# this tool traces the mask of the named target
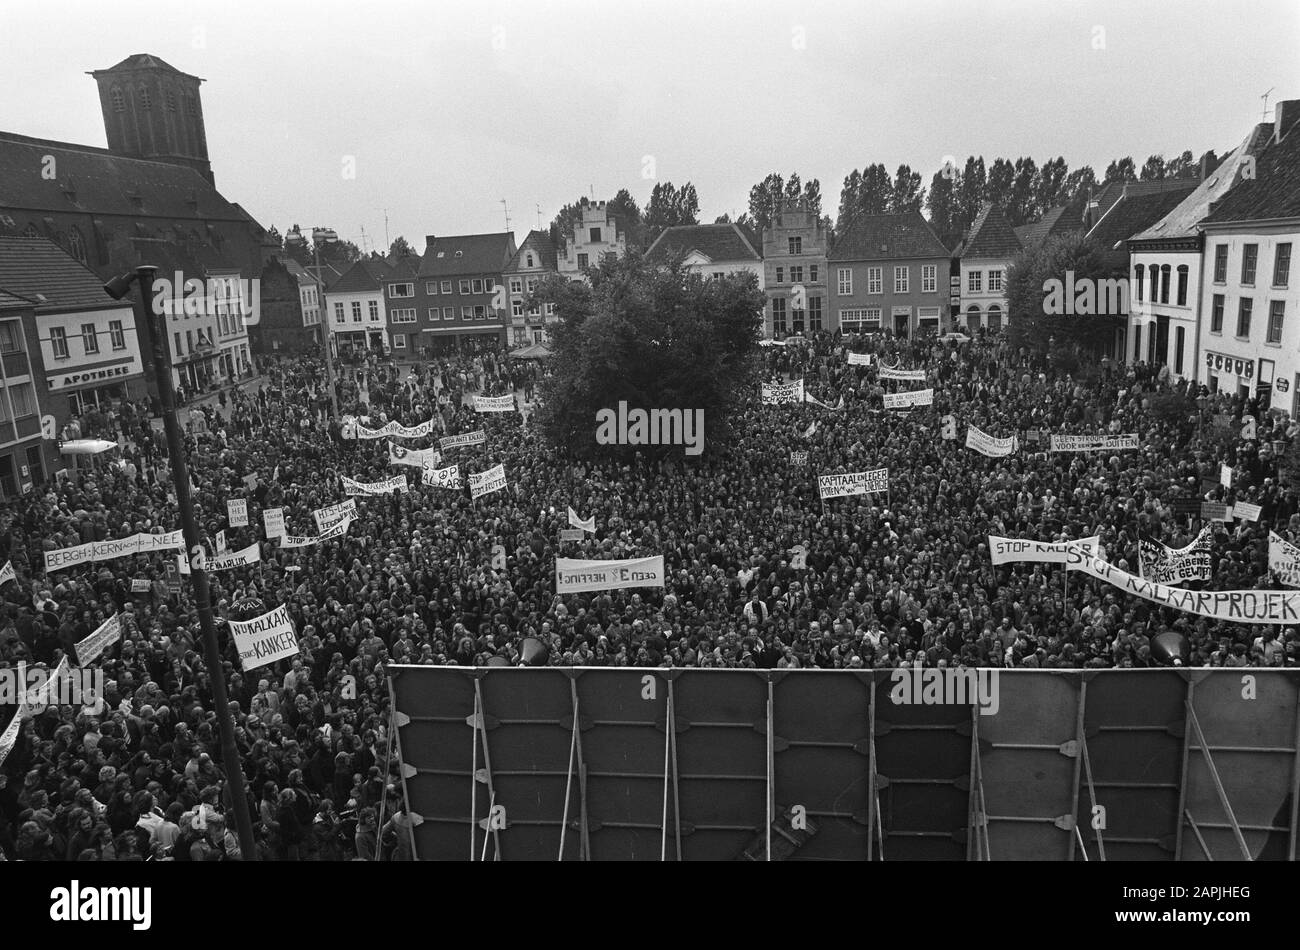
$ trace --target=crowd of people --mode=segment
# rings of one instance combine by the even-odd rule
[[[285,604],[300,641],[298,656],[246,671],[220,623],[223,664],[261,859],[409,859],[413,838],[392,746],[385,668],[390,664],[517,664],[523,637],[538,638],[551,665],[874,668],[954,665],[1035,668],[1155,666],[1150,639],[1169,629],[1187,636],[1194,666],[1298,666],[1300,639],[1295,628],[1221,622],[1159,607],[1077,574],[1065,589],[1059,565],[990,563],[988,535],[1054,541],[1099,535],[1107,561],[1136,573],[1139,533],[1181,548],[1201,526],[1170,503],[1180,497],[1252,502],[1263,508],[1257,522],[1214,523],[1212,588],[1269,587],[1266,532],[1300,537],[1300,506],[1270,443],[1292,441],[1298,426],[1243,396],[1195,393],[1146,367],[1105,362],[1083,369],[1015,350],[1000,336],[961,342],[821,335],[761,352],[767,379],[802,379],[817,403],[763,405],[757,391],[735,410],[733,443],[695,459],[572,461],[529,423],[545,365],[509,360],[503,351],[339,368],[339,412],[373,427],[435,421],[430,440],[393,440],[408,448],[437,446],[437,436],[485,430],[485,441],[442,453],[464,476],[503,464],[508,487],[486,496],[421,484],[419,469],[392,465],[388,439],[362,439],[334,418],[319,359],[275,359],[257,382],[189,411],[187,443],[196,512],[210,553],[221,530],[231,551],[258,544],[260,561],[209,574],[217,617],[241,619]],[[44,552],[93,541],[174,530],[180,523],[164,442],[144,407],[121,406],[111,419],[122,449],[7,506],[0,521],[0,563],[11,560],[18,579],[1,587],[0,664],[54,667],[106,619],[119,615],[123,637],[99,658],[105,689],[93,706],[51,706],[26,718],[0,770],[0,854],[11,860],[228,860],[241,858],[222,770],[217,719],[190,586],[168,586],[170,552],[135,555],[46,574]],[[585,558],[665,557],[665,588],[555,595],[555,556]],[[261,512],[283,507],[288,534],[319,534],[312,512],[344,501],[341,476],[372,483],[406,472],[409,490],[356,497],[357,514],[340,537],[293,549],[265,537]],[[887,494],[821,500],[817,475],[888,468]],[[1138,433],[1139,450],[1064,454],[1046,451],[1049,434]],[[1000,437],[1018,435],[1019,451],[993,459],[964,447],[966,426]],[[881,394],[925,385],[935,390],[933,406],[885,412]],[[476,414],[468,396],[516,393],[523,412]],[[558,541],[569,507],[597,524],[584,541]],[[880,363],[926,371],[924,385],[879,379]],[[247,498],[249,526],[229,525],[226,501]],[[1254,440],[1239,438],[1242,418],[1258,419]],[[875,366],[849,365],[848,352],[871,353]],[[958,438],[943,437],[944,416],[958,420]],[[1231,489],[1218,483],[1222,463],[1234,469]]]

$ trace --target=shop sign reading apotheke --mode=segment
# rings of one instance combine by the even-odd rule
[[[1206,364],[1208,370],[1233,374],[1239,377],[1252,378],[1254,373],[1254,361],[1250,359],[1243,359],[1207,351],[1206,356]]]
[[[98,384],[137,374],[140,370],[138,363],[133,358],[124,363],[73,372],[65,372],[47,376],[48,388],[52,391],[58,391],[86,384]]]

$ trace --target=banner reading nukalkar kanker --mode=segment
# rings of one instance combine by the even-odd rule
[[[281,606],[249,621],[228,620],[244,672],[299,654],[300,650],[295,630],[286,605]]]

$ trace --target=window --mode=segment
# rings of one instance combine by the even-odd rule
[[[802,238],[797,236],[788,238],[788,253],[791,255],[800,255],[802,252]]]
[[[1154,303],[1158,301],[1159,282],[1159,267],[1153,264],[1149,269],[1149,297],[1151,302]]]
[[[193,337],[193,330],[186,330],[186,352],[192,352],[194,348]]]
[[[1289,280],[1289,265],[1291,253],[1291,243],[1278,243],[1275,253],[1275,259],[1272,283],[1272,287],[1287,287]]]
[[[468,295],[470,291],[470,281],[466,279],[460,279],[458,285],[459,293],[462,295]]]
[[[61,327],[52,327],[50,339],[54,356],[57,359],[66,359],[69,355],[66,334],[66,330]]]
[[[480,294],[484,292],[484,284],[482,279],[473,279],[471,283],[472,285],[472,293],[476,294]]]
[[[334,308],[335,322],[340,324],[345,321],[344,305],[340,302],[336,302]]]
[[[391,322],[395,324],[406,323],[415,323],[417,319],[417,311],[414,309],[395,309],[390,312]]]
[[[1270,302],[1270,307],[1267,337],[1267,343],[1280,343],[1282,338],[1282,330],[1284,317],[1285,301],[1275,300]]]
[[[823,324],[822,297],[808,297],[808,309],[809,331],[819,331],[823,329]]]
[[[380,318],[379,311],[378,302],[374,300],[370,300],[368,303],[368,314],[370,322],[379,322]]]
[[[1144,301],[1144,288],[1145,266],[1141,264],[1136,264],[1134,271],[1134,280],[1136,287],[1136,298],[1138,302]]]
[[[977,293],[982,291],[982,272],[977,270],[968,271],[968,292]]]
[[[450,321],[455,319],[455,307],[443,307],[443,317],[444,321]]]
[[[83,343],[84,351],[87,355],[99,354],[99,348],[96,330],[94,323],[81,324],[81,334]]]
[[[988,272],[988,288],[990,292],[1002,292],[1003,288],[1003,271],[1000,269],[993,269]]]
[[[894,294],[901,294],[909,292],[909,268],[906,266],[895,266],[894,271]]]
[[[15,353],[23,351],[21,321],[6,321],[0,323],[0,353]]]
[[[389,296],[396,298],[408,298],[414,296],[414,283],[394,283],[389,285]]]
[[[772,303],[773,329],[774,334],[785,334],[787,331],[786,316],[786,300],[783,298],[773,298]]]
[[[9,395],[13,405],[14,419],[20,419],[35,414],[36,410],[36,404],[33,385],[30,381],[9,386]]]
[[[1243,245],[1243,250],[1241,274],[1241,284],[1246,285],[1254,285],[1255,281],[1258,252],[1258,245],[1252,243]]]
[[[784,268],[780,266],[775,268],[775,282],[779,284],[784,282]]]
[[[519,294],[523,292],[523,283],[521,279],[516,277],[511,277],[509,280],[509,288],[511,293],[515,294]]]
[[[118,350],[125,349],[126,346],[124,336],[122,321],[118,320],[113,320],[109,322],[109,330],[112,350]]]
[[[535,317],[540,316],[541,312],[540,304],[534,303],[528,310],[528,315]]]
[[[815,264],[809,265],[810,278],[810,282],[816,283],[818,280],[819,266]]]
[[[1161,266],[1160,270],[1161,288],[1161,303],[1168,304],[1169,300],[1171,272],[1171,266],[1167,264]]]
[[[544,305],[544,312],[546,316],[550,316],[554,315],[555,309],[555,304],[552,302],[546,302]]]
[[[176,100],[175,93],[171,91],[167,91],[165,98],[165,102],[167,111],[174,112],[176,111]]]
[[[426,281],[426,295],[438,295],[438,281]]]
[[[1213,283],[1225,283],[1226,279],[1228,248],[1227,244],[1221,244],[1216,246],[1215,253],[1215,261]]]
[[[937,289],[937,265],[922,265],[922,292],[927,293],[934,293]],[[990,289],[992,289],[992,272],[990,272]]]
[[[1253,299],[1248,297],[1243,297],[1240,302],[1236,337],[1241,338],[1248,338],[1250,333],[1250,325],[1253,306]]]
[[[452,281],[448,280],[443,280],[441,283],[441,293],[444,294],[452,294]]]
[[[486,319],[486,307],[482,305],[476,305],[474,308],[474,318],[479,320]]]
[[[1176,304],[1179,306],[1185,306],[1187,301],[1187,295],[1189,279],[1189,269],[1188,265],[1180,265],[1178,268],[1178,278]]]
[[[526,257],[526,266],[530,268],[535,267],[535,259],[533,254],[529,253]]]
[[[881,319],[881,308],[866,308],[864,309],[841,309],[839,313],[840,327],[843,332],[861,332],[867,330],[879,328]]]
[[[527,292],[531,294],[535,291],[538,285],[538,278],[534,277],[530,277],[526,279],[525,285]]]
[[[790,269],[790,279],[792,283],[803,283],[803,266],[792,266]]]
[[[1176,373],[1181,375],[1183,373],[1186,329],[1182,326],[1177,326],[1176,331],[1175,358],[1175,365],[1174,369]]]
[[[178,356],[183,355],[185,351],[183,350],[180,332],[178,331],[174,333],[174,349],[173,356]]]
[[[473,308],[470,306],[462,306],[461,311],[461,319],[467,321],[472,319],[473,313]]]
[[[84,239],[79,229],[74,226],[67,233],[67,245],[66,249],[71,256],[83,264],[87,263],[87,253]]]
[[[601,234],[601,229],[598,227],[590,228],[590,243],[600,243],[602,239]]]
[[[512,302],[511,307],[511,311],[512,317],[522,317],[524,314],[524,306],[522,301],[517,300]]]
[[[585,269],[589,266],[588,264],[589,258],[587,253],[579,253],[577,256],[577,264],[579,269]]]
[[[844,296],[852,294],[852,273],[851,268],[837,268],[837,276],[838,294]]]
[[[1212,308],[1211,333],[1221,333],[1223,326],[1225,306],[1225,300],[1224,295],[1220,294],[1213,295]]]
[[[125,111],[125,104],[123,92],[119,87],[114,86],[110,92],[110,97],[114,112],[120,113]]]
[[[351,311],[353,322],[358,323],[362,321],[362,311],[360,301],[353,301],[351,304]]]
[[[441,312],[439,308],[435,307],[428,309],[428,319],[431,321],[439,321],[441,317]]]
[[[407,347],[406,334],[393,334],[392,338],[393,340],[393,347],[396,349],[404,349]]]
[[[867,274],[867,294],[883,294],[883,268],[879,267],[869,267]]]
[[[139,99],[140,103],[145,110],[151,110],[151,96],[147,88],[141,85],[139,93]]]

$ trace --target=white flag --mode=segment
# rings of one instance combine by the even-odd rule
[[[568,522],[572,527],[579,528],[590,533],[595,533],[596,529],[594,515],[585,521],[580,518],[574,509],[570,506],[568,509]]]
[[[0,586],[9,581],[17,581],[16,574],[11,561],[7,561],[4,566],[0,570]]]

